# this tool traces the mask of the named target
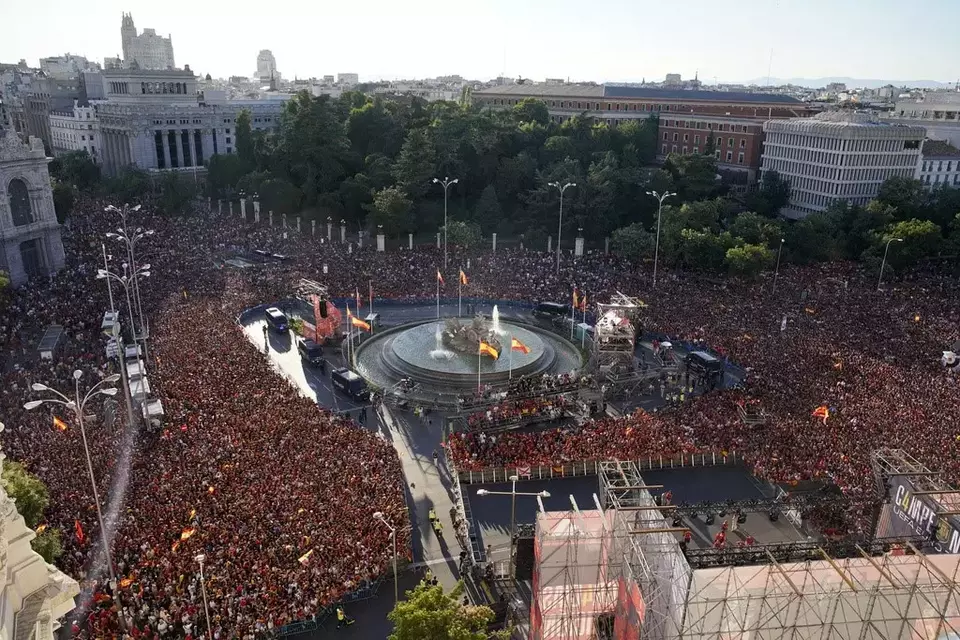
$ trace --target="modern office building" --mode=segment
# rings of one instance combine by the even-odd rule
[[[99,163],[99,148],[100,144],[99,121],[95,108],[91,106],[80,106],[78,101],[75,101],[73,107],[68,110],[52,112],[49,117],[52,143],[52,152],[55,157],[67,153],[75,151],[86,151],[95,162]]]
[[[50,113],[54,111],[64,111],[71,108],[74,102],[81,99],[81,89],[78,77],[63,79],[48,77],[33,77],[29,86],[20,95],[24,127],[21,132],[26,140],[30,136],[40,138],[48,150],[53,150],[53,141],[50,126]]]
[[[827,209],[833,202],[846,200],[857,204],[866,204],[877,195],[880,185],[887,179],[895,176],[914,177],[926,130],[920,126],[883,122],[866,113],[836,111],[823,113],[813,117],[769,121],[764,124],[765,141],[763,145],[762,172],[777,171],[791,186],[790,201],[781,213],[787,217],[798,218]]]
[[[138,34],[131,14],[123,14],[121,29],[122,52],[124,66],[131,68],[138,68],[144,70],[162,70],[175,68],[174,54],[172,44],[172,38],[159,36],[154,29],[144,29],[142,33]]]
[[[23,284],[31,277],[48,275],[60,269],[64,263],[64,253],[60,236],[60,227],[55,214],[47,158],[42,142],[37,137],[30,137],[26,145],[7,123],[0,122],[0,270],[7,272],[14,287]]]
[[[928,138],[945,141],[956,147],[960,147],[960,92],[931,92],[918,99],[904,100],[896,102],[894,109],[880,117],[891,122],[921,126],[926,129]]]
[[[915,177],[931,189],[944,185],[954,188],[960,188],[960,150],[946,142],[928,139],[924,142]]]

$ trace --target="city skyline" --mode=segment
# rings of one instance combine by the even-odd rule
[[[742,82],[770,76],[775,78],[840,76],[954,82],[960,71],[953,62],[960,59],[960,40],[952,37],[949,20],[929,20],[930,16],[949,15],[951,0],[919,0],[905,5],[889,0],[866,2],[819,0],[740,0],[735,8],[720,10],[708,0],[692,0],[680,9],[664,5],[644,6],[625,0],[613,0],[605,12],[588,11],[570,0],[532,1],[517,6],[502,0],[492,0],[475,12],[434,0],[417,0],[402,6],[382,0],[330,8],[293,1],[283,2],[274,13],[237,13],[236,5],[214,0],[199,6],[176,0],[158,6],[111,0],[84,6],[58,0],[14,4],[4,10],[11,24],[43,24],[43,29],[11,29],[0,42],[0,62],[15,62],[24,57],[33,66],[39,58],[71,52],[98,62],[121,52],[120,27],[123,12],[132,13],[138,29],[152,28],[162,35],[171,35],[178,65],[218,77],[251,75],[260,49],[271,49],[285,78],[314,77],[345,72],[358,72],[362,80],[433,77],[454,74],[477,80],[501,75],[539,79],[549,77],[598,82],[661,80],[666,73],[680,73],[686,79],[697,73],[703,82]],[[912,24],[923,24],[923,38],[901,38],[897,34]]]

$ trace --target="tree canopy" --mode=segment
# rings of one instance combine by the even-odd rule
[[[388,617],[394,624],[394,632],[389,636],[389,640],[422,640],[426,638],[434,640],[506,640],[509,636],[509,632],[499,632],[491,635],[486,632],[487,626],[496,616],[490,607],[462,605],[463,584],[459,583],[451,592],[445,594],[442,585],[432,586],[422,581],[418,586],[406,593],[406,600],[398,602]]]

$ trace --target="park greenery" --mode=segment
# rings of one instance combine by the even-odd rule
[[[235,123],[236,154],[214,155],[207,164],[206,196],[222,200],[257,195],[264,210],[303,216],[305,220],[346,220],[350,226],[393,236],[436,233],[444,220],[444,187],[433,178],[458,178],[447,190],[448,236],[451,245],[478,246],[495,231],[503,240],[518,239],[528,248],[545,248],[547,236],[557,233],[559,193],[550,183],[576,183],[563,194],[563,235],[568,247],[579,228],[590,246],[599,246],[608,237],[614,252],[639,260],[651,260],[657,247],[658,203],[648,192],[670,193],[659,216],[659,259],[664,265],[704,273],[752,277],[781,260],[798,263],[847,259],[880,263],[888,239],[902,239],[887,261],[893,270],[957,254],[960,244],[960,190],[930,189],[910,178],[893,178],[884,183],[876,200],[864,206],[842,203],[797,222],[778,217],[790,194],[790,184],[769,172],[760,187],[746,194],[734,194],[711,154],[672,155],[656,164],[657,120],[630,121],[612,127],[581,114],[559,124],[551,121],[544,102],[529,98],[506,110],[485,110],[471,104],[374,97],[351,91],[336,99],[303,93],[287,101],[278,127],[272,130],[252,130],[249,113],[243,110]],[[99,189],[130,202],[154,192],[161,210],[179,215],[198,194],[192,176],[167,173],[158,178],[132,167],[106,180],[84,153],[63,155],[51,164],[58,214],[64,216],[73,203],[73,191]]]
[[[9,497],[15,500],[15,506],[29,528],[40,531],[30,544],[49,564],[62,554],[62,547],[59,529],[43,526],[44,513],[49,503],[49,493],[45,484],[35,476],[29,473],[20,463],[5,460],[0,478]]]
[[[420,640],[427,638],[434,640],[507,640],[510,636],[509,630],[487,633],[488,625],[496,618],[493,610],[486,606],[465,605],[460,602],[465,589],[462,582],[449,592],[444,592],[443,585],[432,585],[422,581],[413,589],[406,592],[406,599],[397,603],[388,617],[395,626],[388,640]]]

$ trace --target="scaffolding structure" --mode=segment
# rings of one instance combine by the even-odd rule
[[[948,640],[960,637],[960,590],[957,585],[960,554],[926,554],[928,539],[917,535],[885,539],[808,540],[742,548],[683,550],[677,539],[685,528],[669,526],[676,506],[658,505],[654,497],[666,488],[645,483],[635,463],[615,461],[599,464],[600,495],[594,495],[596,510],[582,512],[571,497],[572,512],[539,513],[535,543],[536,564],[531,612],[531,640],[637,639],[663,640],[804,639]]]

